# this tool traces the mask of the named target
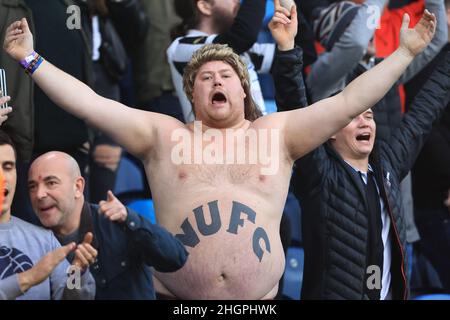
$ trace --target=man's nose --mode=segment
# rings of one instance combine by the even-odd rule
[[[37,189],[36,193],[36,197],[39,199],[45,198],[47,195],[46,189],[43,187],[38,186]]]
[[[223,84],[222,80],[220,76],[215,76],[214,79],[214,86],[222,86]]]
[[[358,126],[368,126],[369,124],[369,120],[364,117],[363,115],[359,115],[357,119],[358,122]]]

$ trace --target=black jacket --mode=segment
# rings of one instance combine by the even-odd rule
[[[139,300],[146,299],[155,299],[155,294],[150,266],[161,272],[173,272],[181,268],[186,262],[188,254],[182,243],[166,230],[127,208],[128,216],[125,223],[112,222],[103,215],[99,214],[97,205],[85,203],[82,211],[79,232],[79,243],[87,232],[93,232],[94,236],[93,245],[98,251],[97,262],[90,266],[90,270],[96,282],[96,300],[113,299]]]
[[[361,179],[329,145],[325,144],[297,161],[294,182],[294,189],[302,207],[302,226],[305,255],[302,294],[302,299],[366,299],[363,288],[366,269],[368,230],[367,203]],[[400,182],[411,168],[432,127],[433,122],[439,118],[450,98],[450,55],[447,55],[445,61],[435,72],[416,98],[412,109],[403,119],[400,127],[392,133],[388,143],[381,142],[375,146],[369,161],[375,172],[378,186],[391,220],[391,242],[392,246],[391,287],[394,299],[406,299],[408,295],[406,272],[406,229],[401,209]],[[301,67],[297,64],[298,57],[294,50],[277,54],[276,59],[282,55],[284,67],[293,70],[287,74],[282,72],[282,68],[273,71],[277,93],[286,97],[299,97],[291,92],[297,90],[292,87],[293,83],[301,83]],[[281,110],[286,110],[283,105],[277,104]],[[289,77],[296,76],[295,81]],[[297,85],[299,91],[303,86]]]
[[[444,204],[450,185],[450,109],[448,106],[443,116],[438,124],[434,127],[415,164],[412,172],[413,184],[413,196],[415,208],[422,209],[415,212],[416,218],[418,218],[422,212],[442,212],[444,217],[448,217],[448,209]],[[432,62],[405,86],[407,93],[407,103],[409,104],[411,99],[420,89],[434,68],[450,51],[450,44],[449,42]]]

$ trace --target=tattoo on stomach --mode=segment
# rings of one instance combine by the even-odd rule
[[[206,224],[205,213],[202,206],[198,207],[193,210],[198,230],[203,236],[209,236],[218,232],[222,226],[222,223],[218,206],[218,200],[216,200],[208,203],[211,224]],[[239,227],[243,227],[246,219],[255,225],[256,217],[256,212],[249,207],[234,200],[232,203],[231,217],[227,232],[236,235],[239,233]],[[262,239],[265,245],[265,249],[269,254],[271,251],[270,242],[267,233],[262,227],[257,227],[254,232],[252,239],[252,248],[254,253],[261,263],[264,254],[264,250],[259,243]],[[181,225],[182,233],[175,236],[186,246],[194,248],[200,241],[198,234],[196,233],[187,217]],[[247,218],[241,218],[243,213]]]

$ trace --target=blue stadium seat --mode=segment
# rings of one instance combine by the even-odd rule
[[[450,300],[450,294],[424,294],[426,295],[421,295],[414,298],[413,300]]]
[[[114,194],[118,195],[132,191],[136,192],[137,191],[142,191],[144,188],[144,181],[141,172],[137,166],[131,161],[126,157],[122,156],[117,173],[115,188],[114,189]]]
[[[137,200],[133,200],[127,203],[127,207],[128,207],[137,212],[137,213],[151,221],[154,225],[156,222],[154,207],[153,202],[151,199],[139,199]]]
[[[264,102],[265,100],[266,113],[269,114],[276,112],[277,112],[277,107],[275,101],[276,100],[270,99],[265,99]]]
[[[298,201],[292,191],[289,191],[288,194],[283,212],[283,215],[288,215],[291,226],[291,246],[302,246],[301,220],[301,209]]]
[[[298,300],[300,299],[300,295],[302,284],[303,277],[304,257],[304,250],[300,247],[293,246],[288,248],[286,256],[286,261],[285,270],[283,278],[283,295],[291,299]]]

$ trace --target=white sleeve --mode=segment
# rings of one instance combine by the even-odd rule
[[[275,43],[255,43],[250,50],[247,51],[250,57],[250,58],[254,65],[257,73],[265,74],[270,72],[274,58],[275,53],[276,45]]]

